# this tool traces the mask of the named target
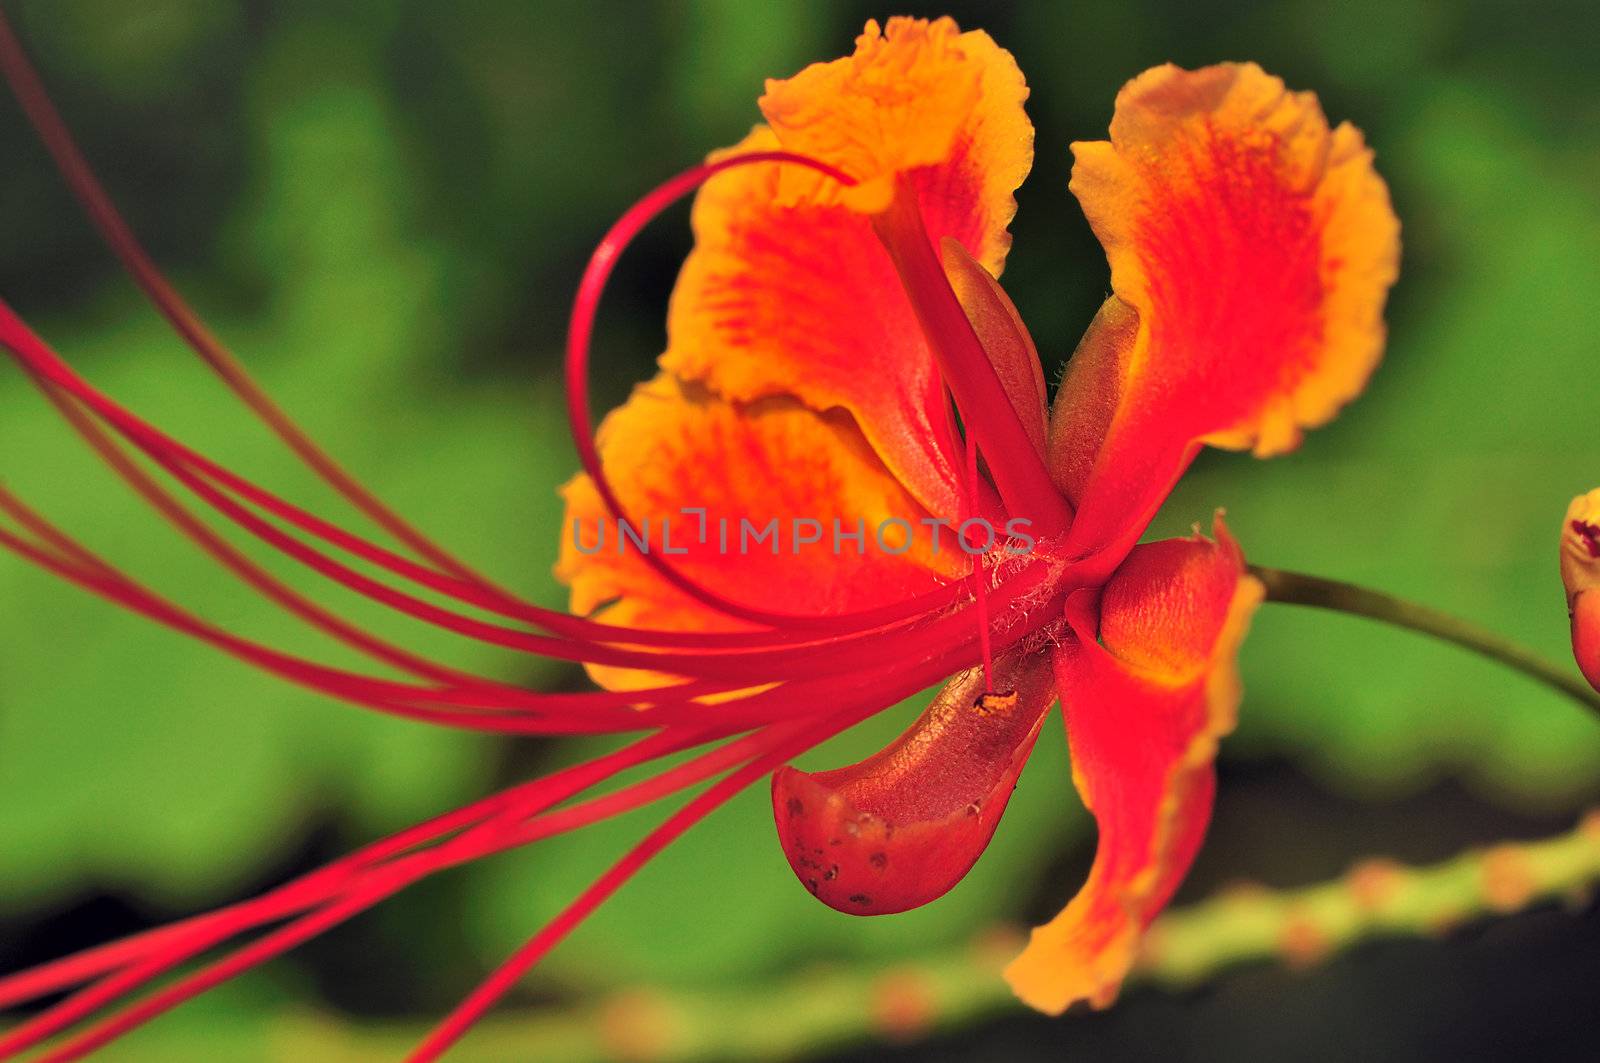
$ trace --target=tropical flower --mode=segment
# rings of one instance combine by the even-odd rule
[[[1076,786],[1100,826],[1089,880],[1007,972],[1019,995],[1045,1011],[1114,999],[1142,932],[1186,873],[1211,813],[1214,753],[1240,701],[1233,656],[1263,591],[1228,532],[1137,545],[1152,517],[1202,445],[1282,454],[1359,392],[1382,354],[1382,303],[1397,271],[1398,227],[1362,136],[1252,64],[1146,71],[1119,93],[1109,141],[1076,144],[1072,188],[1109,256],[1112,292],[1072,357],[1051,408],[1036,347],[998,282],[1033,145],[1021,72],[994,40],[941,19],[868,23],[852,55],[767,84],[764,126],[629,210],[599,249],[581,288],[568,349],[570,408],[585,472],[565,488],[570,524],[559,572],[570,584],[572,616],[539,609],[460,564],[365,492],[272,405],[155,271],[90,175],[1,21],[0,63],[91,215],[162,312],[244,401],[397,546],[373,544],[220,466],[94,389],[2,303],[0,341],[112,467],[237,578],[400,677],[336,669],[248,641],[182,609],[114,568],[2,487],[0,544],[81,586],[299,684],[403,718],[510,733],[642,733],[631,745],[421,824],[255,900],[0,980],[0,1007],[83,984],[77,993],[0,1037],[0,1058],[42,1042],[239,934],[276,928],[90,1027],[59,1051],[68,1059],[379,901],[422,876],[707,784],[473,993],[412,1058],[435,1059],[532,965],[661,848],[737,791],[770,775],[779,837],[798,878],[821,900],[848,913],[889,913],[932,901],[957,882],[985,848],[1052,703],[1063,702]],[[696,242],[671,302],[662,370],[590,436],[584,368],[598,297],[616,253],[664,204],[702,184],[692,216]],[[319,574],[420,620],[517,650],[584,663],[604,691],[542,695],[443,667],[343,621],[256,564],[129,456],[136,451],[217,515]],[[943,681],[927,712],[886,750],[856,765],[810,774],[783,765],[853,723]],[[620,772],[695,748],[700,752],[630,786],[597,790]]]
[[[1567,597],[1574,656],[1584,676],[1596,690],[1600,690],[1600,593],[1588,593],[1600,587],[1600,489],[1576,497],[1569,507],[1563,523],[1560,554],[1560,570]]]
[[[672,560],[682,576],[746,609],[778,601],[795,615],[851,615],[935,591],[968,570],[971,604],[941,602],[909,639],[885,634],[874,656],[908,672],[925,660],[969,663],[892,746],[857,765],[812,775],[785,767],[772,780],[778,833],[797,876],[826,904],[860,914],[900,911],[927,902],[955,885],[988,843],[1051,703],[1064,704],[1077,786],[1100,824],[1099,853],[1087,884],[1008,971],[1019,994],[1046,1011],[1114,998],[1141,932],[1185,874],[1209,818],[1216,741],[1231,728],[1240,693],[1232,658],[1261,592],[1219,519],[1215,538],[1133,545],[1202,443],[1280,454],[1360,390],[1383,348],[1382,304],[1397,267],[1397,224],[1358,131],[1329,128],[1316,103],[1252,65],[1152,69],[1120,92],[1108,142],[1078,143],[1072,186],[1110,257],[1113,293],[1071,359],[1049,415],[1035,345],[999,286],[1016,188],[1032,162],[1023,80],[1010,56],[982,32],[960,33],[952,23],[897,19],[863,32],[854,55],[769,84],[760,106],[767,120],[729,154],[787,150],[830,164],[855,180],[854,186],[775,162],[713,177],[695,204],[696,245],[675,290],[661,372],[601,425],[599,455],[623,513],[647,521],[699,506],[716,521],[816,518],[915,528],[1025,520],[1037,539],[1021,557],[1004,541],[969,556],[920,538],[903,550],[737,551],[708,535]],[[636,552],[580,553],[571,539],[562,564],[574,610],[613,623],[680,631],[756,631],[778,619],[742,616],[687,593]],[[599,526],[609,513],[591,481],[581,476],[566,492],[575,527]],[[655,679],[591,665],[600,684],[623,690]],[[803,664],[811,674],[842,672],[822,645]],[[963,473],[962,432],[988,475]]]

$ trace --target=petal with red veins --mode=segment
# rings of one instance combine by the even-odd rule
[[[696,243],[672,295],[663,368],[738,402],[786,393],[818,411],[840,408],[850,413],[892,474],[933,514],[950,519],[960,511],[960,450],[933,357],[871,217],[887,206],[894,186],[910,187],[932,240],[954,238],[992,273],[1000,273],[1008,246],[1015,190],[1032,164],[1032,128],[1021,106],[1028,92],[1012,57],[983,32],[962,32],[949,20],[891,19],[883,31],[870,22],[852,56],[807,68],[791,79],[769,82],[761,104],[768,121],[725,155],[782,148],[835,165],[862,182],[853,191],[804,168],[777,164],[743,166],[716,176],[698,194],[692,217]]]
[[[1223,64],[1193,71],[1163,65],[1138,76],[1119,93],[1109,141],[1077,143],[1071,188],[1107,253],[1115,296],[1139,315],[1134,344],[1119,358],[1115,409],[1100,440],[1064,435],[1092,452],[1052,457],[1053,467],[1077,468],[1079,513],[1070,544],[1080,554],[1103,549],[1142,529],[1199,445],[1208,444],[1269,456],[1295,448],[1304,429],[1323,424],[1360,391],[1379,360],[1384,342],[1383,306],[1398,269],[1400,228],[1360,132],[1348,124],[1330,128],[1314,95],[1294,92],[1253,64]],[[1059,403],[1104,402],[1104,394],[1065,389]]]

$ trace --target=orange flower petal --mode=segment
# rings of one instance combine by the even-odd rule
[[[953,22],[893,19],[882,33],[870,22],[851,57],[809,67],[791,80],[770,82],[761,105],[771,125],[759,127],[730,152],[782,149],[803,153],[842,168],[863,182],[852,190],[798,166],[745,166],[717,176],[701,190],[692,213],[696,244],[679,279],[669,314],[669,344],[660,364],[684,379],[702,381],[735,402],[788,393],[816,410],[850,410],[884,462],[930,511],[952,517],[957,511],[960,461],[932,354],[868,215],[887,206],[897,180],[913,188],[932,239],[955,238],[993,274],[1003,266],[1015,204],[1012,195],[1032,163],[1032,129],[1021,107],[1027,90],[1012,58],[982,32],[960,33]]]
[[[925,20],[897,16],[881,32],[876,21],[868,21],[851,57],[812,65],[788,80],[769,80],[759,106],[784,148],[827,161],[857,179],[858,185],[848,190],[814,176],[810,183],[825,185],[828,194],[868,214],[887,209],[898,178],[906,176],[919,186],[923,202],[949,229],[934,236],[955,235],[996,273],[1011,239],[1005,230],[1016,210],[1012,194],[1032,166],[1033,129],[1022,108],[1028,88],[1013,58],[982,31],[961,32],[952,19]]]
[[[1347,123],[1331,130],[1313,94],[1288,92],[1281,81],[1252,64],[1224,64],[1190,72],[1168,65],[1144,72],[1119,93],[1109,142],[1078,143],[1071,187],[1108,254],[1115,294],[1140,314],[1140,331],[1125,364],[1121,397],[1082,504],[1093,512],[1075,537],[1094,546],[1141,513],[1148,498],[1126,498],[1130,481],[1164,493],[1193,446],[1201,442],[1268,456],[1295,448],[1303,429],[1323,424],[1360,391],[1380,358],[1384,340],[1383,305],[1398,268],[1398,224],[1361,133]]]
[[[1265,592],[1258,581],[1244,573],[1243,557],[1218,519],[1215,542],[1199,537],[1148,544],[1135,548],[1102,593],[1097,632],[1091,610],[1069,607],[1074,633],[1056,652],[1056,667],[1073,759],[1074,780],[1100,828],[1096,858],[1087,882],[1058,917],[1034,931],[1027,949],[1007,968],[1006,976],[1022,1000],[1041,1010],[1057,1014],[1081,999],[1100,1007],[1110,1005],[1132,965],[1143,930],[1165,904],[1192,862],[1208,822],[1214,788],[1213,759],[1219,739],[1233,727],[1240,694],[1234,659],[1252,613]]]
[[[625,405],[606,416],[599,434],[600,456],[629,521],[658,552],[670,545],[672,563],[696,581],[741,604],[766,607],[780,601],[785,611],[823,615],[882,605],[934,588],[941,578],[964,576],[968,563],[947,533],[935,554],[926,513],[888,473],[849,418],[840,412],[817,414],[790,398],[776,397],[741,406],[664,374],[638,387]],[[639,555],[636,543],[622,537],[588,478],[580,474],[562,490],[567,504],[557,576],[570,586],[570,610],[616,624],[677,631],[726,631],[749,627],[690,598],[664,581]],[[613,689],[633,689],[656,680],[642,673],[591,667],[595,681]],[[817,537],[816,542],[796,543],[794,520],[816,522],[802,525],[799,539]],[[762,535],[775,520],[777,539]],[[860,526],[865,536],[859,544],[851,536]],[[671,539],[663,542],[663,518]],[[842,538],[833,540],[836,519]]]
[[[1574,499],[1563,521],[1560,560],[1560,568],[1568,602],[1573,650],[1580,669],[1591,685],[1600,691],[1600,488]]]

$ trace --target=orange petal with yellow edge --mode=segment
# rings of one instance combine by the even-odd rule
[[[670,546],[669,562],[702,585],[741,604],[766,607],[779,601],[787,611],[822,616],[893,603],[965,574],[969,562],[946,541],[936,554],[925,511],[887,471],[846,414],[819,414],[786,397],[739,405],[664,374],[637,387],[627,403],[607,416],[598,432],[601,459],[631,525],[658,553]],[[588,478],[580,475],[563,488],[566,506],[557,576],[569,585],[571,611],[621,625],[688,632],[741,631],[748,627],[674,589],[640,555],[636,543],[622,536]],[[613,689],[634,689],[660,681],[646,673],[590,666],[596,682]],[[818,523],[820,532],[805,524],[798,538],[820,537],[800,545],[793,534],[796,519]],[[864,540],[833,536],[835,519],[845,537],[863,528]],[[776,520],[778,539],[760,536]]]
[[[782,148],[837,166],[863,182],[849,193],[838,183],[803,168],[778,164],[740,167],[712,178],[696,198],[692,219],[696,242],[672,297],[663,367],[738,402],[787,393],[816,410],[848,409],[886,465],[930,511],[947,518],[958,515],[960,454],[931,351],[869,216],[886,205],[897,180],[912,189],[932,240],[954,238],[992,273],[1000,273],[1008,246],[1015,191],[1032,164],[1032,128],[1021,106],[1028,92],[1012,57],[981,32],[961,33],[953,22],[892,19],[883,31],[870,22],[853,56],[809,67],[791,79],[769,82],[761,105],[769,121],[723,155]]]
[[[1068,603],[1072,632],[1055,653],[1055,670],[1066,718],[1075,783],[1099,826],[1098,848],[1088,880],[1058,917],[1033,931],[1028,948],[1007,968],[1006,977],[1021,999],[1040,1010],[1057,1014],[1079,1000],[1109,1006],[1133,964],[1143,931],[1171,896],[1192,862],[1208,823],[1215,783],[1213,761],[1219,739],[1233,728],[1240,692],[1234,659],[1250,617],[1264,594],[1261,584],[1245,572],[1242,554],[1218,519],[1214,542],[1200,536],[1137,546],[1102,591],[1097,613],[1092,600]]]
[[[1071,187],[1108,255],[1115,295],[1139,313],[1140,333],[1127,359],[1118,408],[1099,453],[1083,502],[1093,518],[1077,533],[1081,542],[1104,540],[1113,527],[1143,515],[1145,507],[1124,499],[1104,503],[1097,496],[1125,483],[1167,482],[1180,470],[1191,445],[1202,443],[1272,455],[1295,448],[1304,429],[1325,423],[1361,390],[1380,358],[1384,342],[1383,306],[1398,269],[1400,229],[1361,132],[1347,124],[1330,129],[1314,94],[1293,92],[1254,64],[1221,64],[1191,72],[1167,65],[1146,71],[1119,92],[1109,141],[1077,143]]]
[[[925,206],[947,216],[959,212],[979,242],[964,241],[979,259],[997,273],[1010,237],[1004,231],[1016,210],[1012,194],[1032,166],[1033,129],[1021,107],[1028,90],[1014,59],[983,31],[962,32],[951,18],[928,20],[896,16],[881,29],[875,19],[867,23],[850,57],[813,64],[789,79],[769,79],[759,107],[785,149],[827,161],[859,182],[847,190],[824,180],[811,181],[858,210],[869,213],[885,210],[902,175],[918,184]]]

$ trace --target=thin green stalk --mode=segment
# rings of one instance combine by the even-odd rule
[[[820,967],[773,980],[692,990],[679,986],[638,986],[596,1001],[493,1016],[450,1057],[463,1063],[550,1059],[574,1063],[724,1063],[728,1061],[788,1061],[865,1044],[913,1040],[1022,1010],[999,973],[1023,942],[1019,931],[997,928],[968,944],[938,948],[894,960]],[[1164,914],[1150,930],[1132,980],[1177,989],[1191,988],[1242,964],[1276,961],[1296,968],[1317,963],[1371,938],[1437,937],[1465,923],[1566,899],[1581,899],[1600,882],[1600,816],[1597,811],[1564,836],[1474,849],[1434,866],[1410,867],[1382,859],[1366,859],[1332,882],[1284,891],[1239,886],[1189,908]],[[399,1058],[422,1032],[409,1022],[386,1026],[348,1025],[330,1016],[301,1014],[277,1018],[266,1038],[272,1058],[352,1061]],[[137,1058],[155,1063],[188,1056],[170,1041]],[[198,1059],[218,1035],[214,1023],[191,1028]]]
[[[1558,666],[1532,650],[1469,621],[1432,608],[1349,583],[1252,564],[1249,572],[1265,584],[1268,601],[1325,609],[1371,618],[1447,641],[1498,662],[1564,694],[1600,716],[1600,694],[1570,669]]]

